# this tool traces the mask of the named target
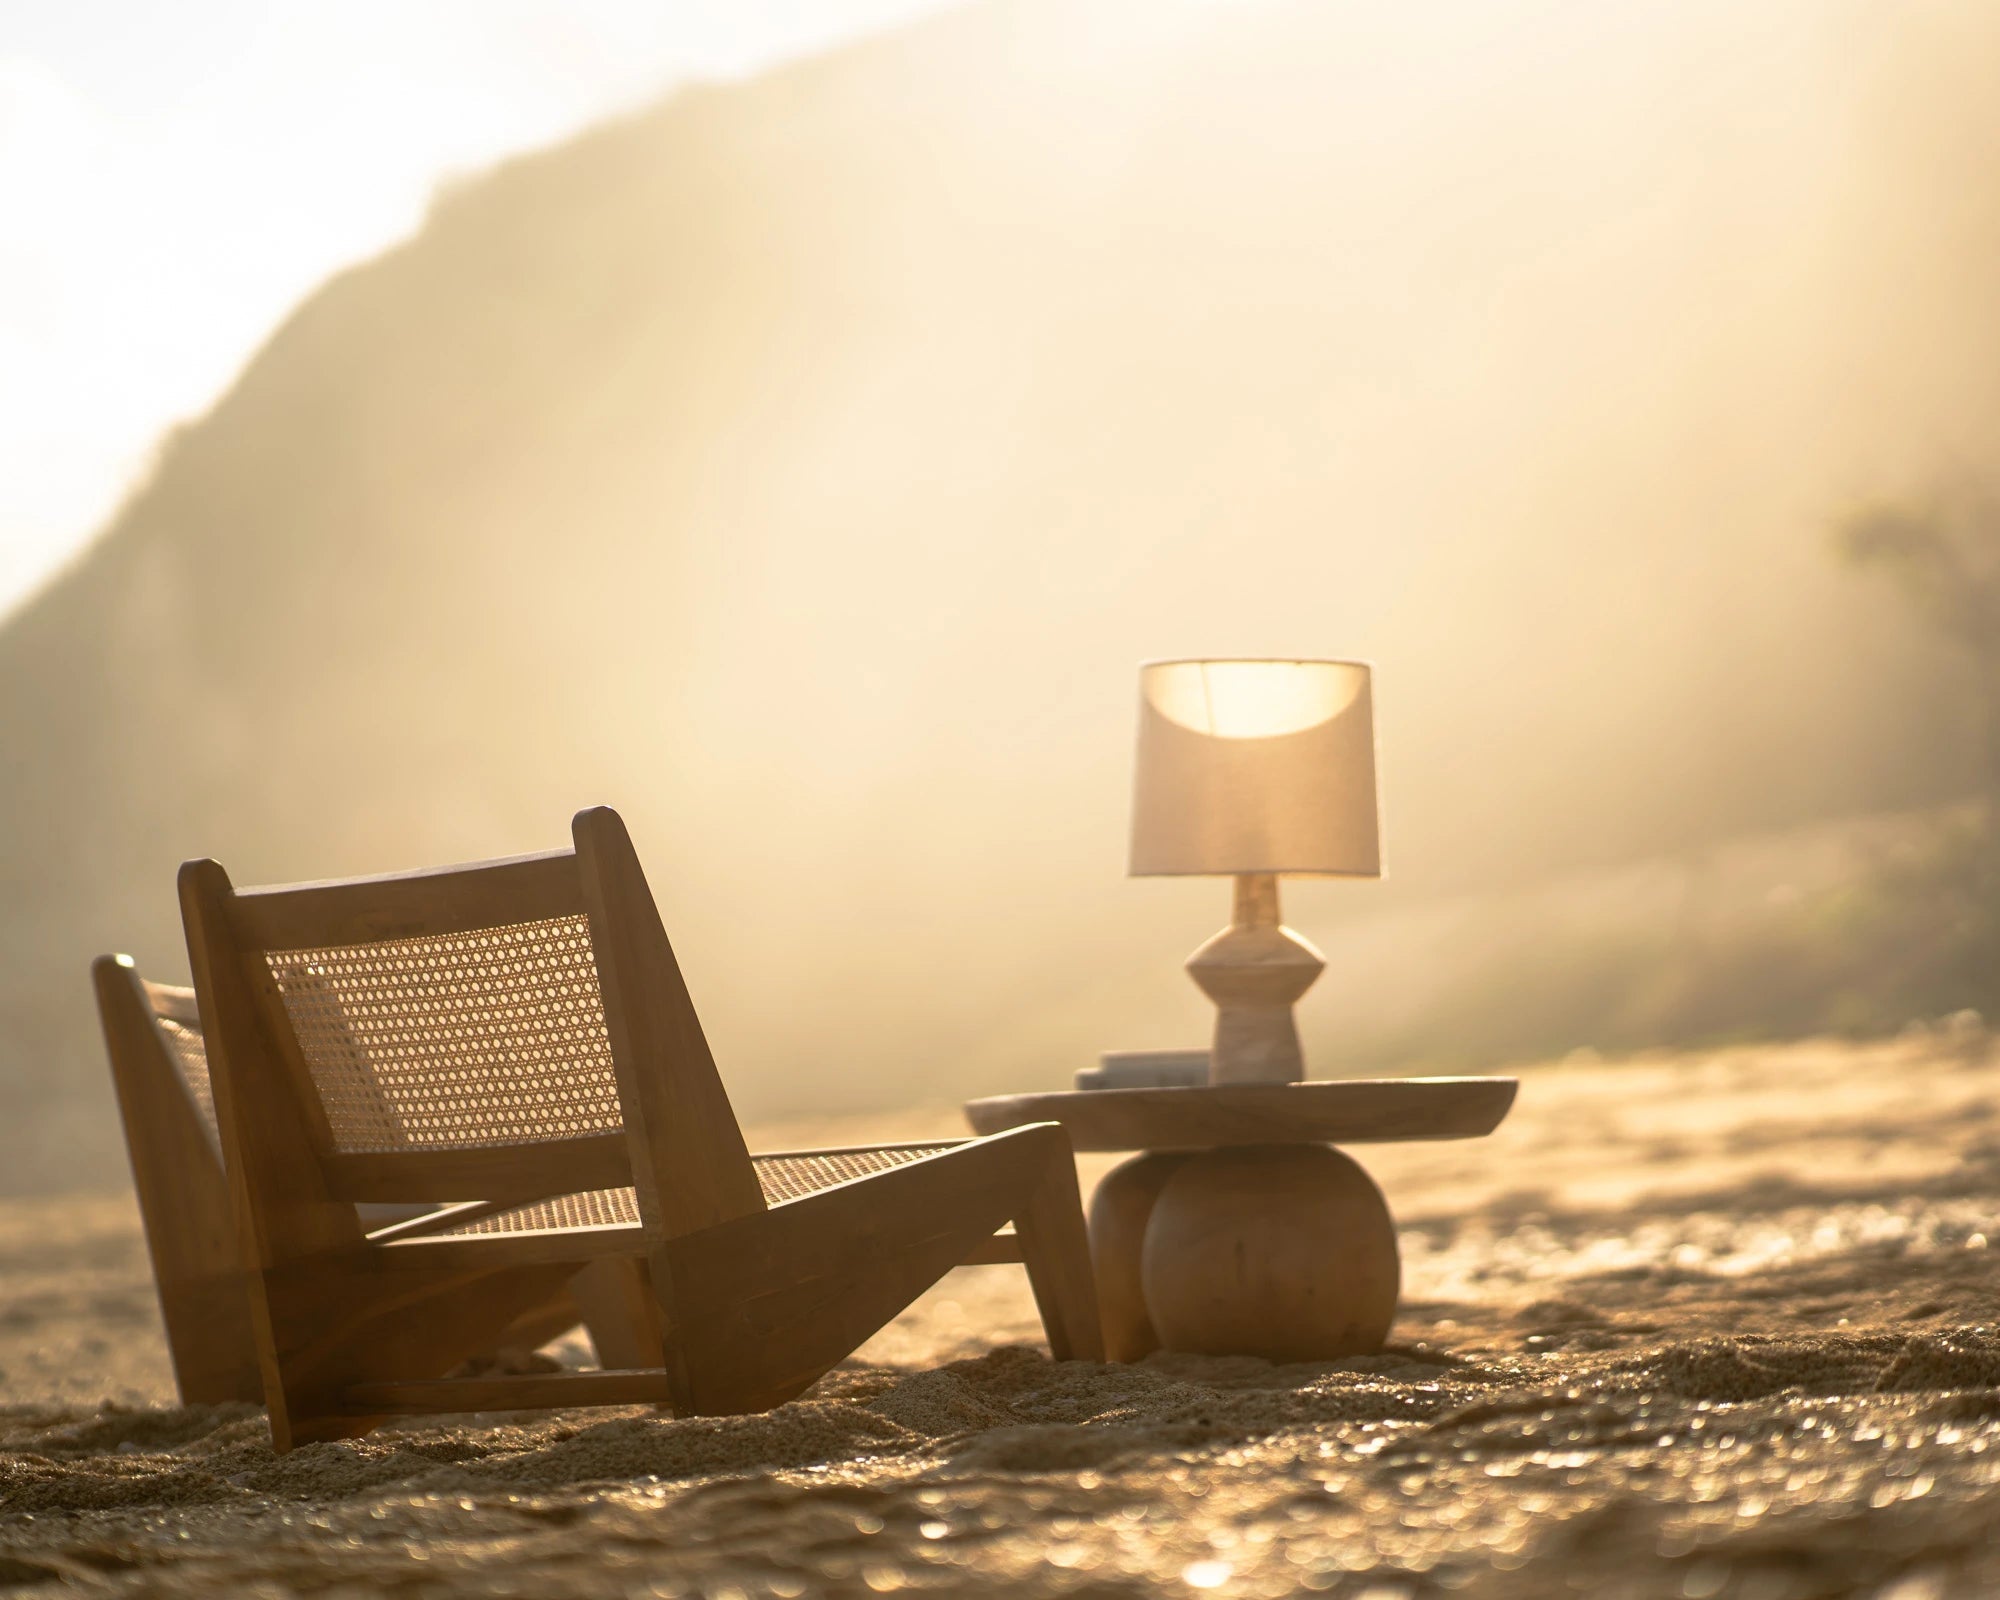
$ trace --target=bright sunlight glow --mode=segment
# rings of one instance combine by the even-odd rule
[[[0,3],[0,613],[8,610],[99,527],[143,470],[163,430],[210,405],[273,326],[330,271],[383,249],[415,229],[439,180],[557,138],[690,78],[738,75],[935,8],[939,0],[568,0],[307,0],[275,8],[237,0],[155,6],[130,0],[71,0],[35,8]]]

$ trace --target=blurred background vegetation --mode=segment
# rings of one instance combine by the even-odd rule
[[[449,188],[410,242],[329,281],[295,310],[212,411],[163,442],[155,470],[80,561],[0,626],[0,1190],[116,1181],[122,1159],[85,977],[97,951],[128,949],[150,976],[185,974],[172,877],[183,857],[215,855],[245,884],[405,867],[559,845],[576,807],[608,801],[628,816],[738,1104],[748,1114],[876,1107],[1063,1083],[1101,1050],[1200,1043],[1209,1017],[1178,964],[1226,916],[1226,884],[1122,878],[1137,662],[1181,654],[1353,655],[1376,661],[1388,880],[1286,885],[1287,916],[1330,960],[1300,1017],[1317,1072],[1400,1070],[1905,1025],[1970,1008],[1999,1014],[1994,826],[2000,686],[1993,495],[2000,438],[2000,10],[1974,0],[1893,9],[1851,0],[1474,8],[1176,5],[986,1],[749,81],[700,88]]]

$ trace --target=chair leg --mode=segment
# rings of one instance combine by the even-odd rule
[[[607,1258],[587,1266],[569,1281],[569,1293],[579,1308],[600,1367],[606,1370],[631,1370],[661,1367],[665,1360],[658,1308],[644,1263],[634,1258]]]
[[[1042,1219],[1054,1202],[1036,1200],[1042,1171],[1052,1150],[1069,1164],[1067,1138],[1051,1124],[1039,1130],[1016,1130],[663,1242],[652,1260],[652,1280],[667,1336],[675,1410],[680,1416],[760,1411],[796,1397],[950,1270],[978,1253],[1009,1217]],[[1052,1302],[1066,1307],[1058,1336],[1065,1349],[1095,1334],[1073,1311],[1059,1222],[1047,1221]],[[1088,1262],[1072,1174],[1068,1199],[1089,1294]]]
[[[163,1270],[158,1275],[159,1298],[176,1382],[183,1405],[243,1400],[262,1405],[264,1393],[244,1275],[239,1271],[221,1272],[201,1280],[170,1281]]]
[[[1047,1153],[1030,1172],[1027,1203],[1014,1217],[1022,1257],[1055,1360],[1106,1360],[1103,1330],[1074,1160],[1067,1138],[1054,1130]]]
[[[519,1318],[540,1316],[559,1296],[573,1267],[535,1265],[439,1279],[418,1263],[316,1258],[262,1271],[253,1282],[253,1303],[274,1447],[280,1454],[299,1444],[352,1437],[369,1431],[380,1419],[347,1411],[340,1396],[347,1385],[377,1379],[436,1377],[492,1347],[495,1333]]]

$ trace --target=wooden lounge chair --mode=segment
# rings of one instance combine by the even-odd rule
[[[94,986],[177,1387],[183,1404],[264,1400],[250,1306],[219,1139],[200,1017],[193,989],[145,981],[128,955],[104,955],[92,964]],[[637,1349],[624,1319],[624,1292],[612,1273],[590,1269],[536,1310],[490,1335],[490,1348],[529,1351],[584,1321],[603,1361]],[[357,1206],[359,1224],[365,1231],[393,1227],[404,1234],[441,1210],[434,1204]]]
[[[213,860],[182,867],[181,902],[214,1076],[218,1119],[251,1250],[253,1319],[276,1447],[360,1434],[390,1415],[596,1404],[666,1403],[681,1415],[759,1411],[797,1396],[953,1266],[972,1260],[1023,1259],[1056,1357],[1101,1359],[1102,1339],[1070,1145],[1060,1127],[1045,1123],[978,1140],[754,1157],[748,1153],[628,835],[615,813],[599,808],[576,816],[573,850],[412,874],[240,891]],[[640,1262],[624,1280],[650,1329],[645,1363],[594,1372],[479,1378],[445,1377],[492,1329],[540,1303],[585,1263]],[[479,1194],[450,1232],[363,1235],[355,1203],[448,1200]]]

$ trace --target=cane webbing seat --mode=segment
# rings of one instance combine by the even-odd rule
[[[774,1204],[801,1197],[855,1179],[960,1146],[965,1140],[942,1141],[753,1155],[754,1170],[768,1203]]]
[[[957,1147],[969,1141],[955,1140],[752,1155],[752,1165],[767,1204],[776,1205]],[[634,1189],[627,1187],[565,1195],[479,1216],[437,1232],[439,1237],[451,1237],[635,1225],[640,1221]]]
[[[640,1222],[635,1190],[628,1186],[576,1193],[470,1216],[467,1220],[440,1231],[438,1237],[448,1238],[638,1226]]]

